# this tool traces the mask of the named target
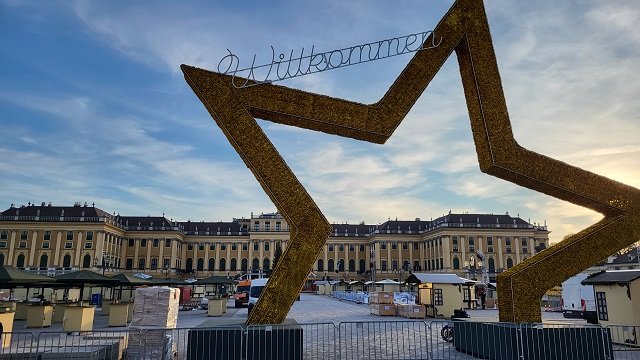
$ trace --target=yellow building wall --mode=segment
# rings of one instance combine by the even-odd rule
[[[632,307],[634,316],[633,319],[633,323],[636,325],[640,325],[640,279],[637,279],[630,283],[630,287]]]
[[[627,295],[627,286],[620,286],[616,284],[610,285],[594,285],[594,292],[605,292],[608,315],[608,320],[599,320],[599,322],[602,326],[606,326],[614,324],[622,324],[627,325],[638,324],[635,319],[637,318],[634,312],[634,306],[631,299]],[[640,301],[639,293],[636,297],[636,302]],[[597,304],[597,295],[596,297],[596,306]],[[600,314],[597,315],[600,319]]]

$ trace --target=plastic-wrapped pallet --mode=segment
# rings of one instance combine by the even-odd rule
[[[173,359],[177,349],[177,344],[173,341],[172,330],[159,329],[141,328],[130,330],[126,352],[126,359],[147,360],[168,360]]]
[[[136,289],[135,294],[134,306],[131,325],[131,328],[142,327],[151,327],[167,329],[172,329],[176,327],[179,307],[180,289],[165,287],[142,287]]]
[[[127,358],[144,360],[159,359],[172,359],[176,351],[176,344],[172,338],[172,329],[176,328],[179,307],[180,289],[164,287],[143,287],[136,289],[132,319],[127,349]]]

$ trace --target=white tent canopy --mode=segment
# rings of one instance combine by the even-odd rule
[[[473,281],[465,278],[460,277],[455,274],[451,273],[412,273],[422,283],[452,284],[467,284],[474,283]]]
[[[402,284],[400,282],[388,279],[383,279],[385,280],[382,280],[374,283],[377,285],[398,285]]]

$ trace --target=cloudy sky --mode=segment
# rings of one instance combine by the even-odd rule
[[[377,1],[260,2],[249,6],[229,2],[43,1],[0,0],[0,207],[44,201],[62,205],[88,201],[105,210],[126,215],[166,215],[177,220],[223,220],[276,210],[186,83],[178,66],[183,63],[213,69],[229,48],[245,64],[255,54],[266,63],[270,58],[270,46],[282,52],[315,46],[317,50],[329,50],[432,29],[450,6],[452,1],[383,2]],[[640,3],[625,1],[535,2],[513,1],[486,1],[486,7],[515,137],[522,146],[639,188],[640,184]],[[599,220],[599,214],[517,186],[479,172],[455,56],[450,58],[388,142],[380,146],[260,121],[262,127],[330,221],[379,223],[387,219],[435,218],[449,211],[518,214],[525,220],[548,224],[554,242]],[[365,103],[377,102],[412,56],[403,56],[288,80],[280,84]]]

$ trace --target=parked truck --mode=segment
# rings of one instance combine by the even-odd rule
[[[236,287],[236,292],[234,296],[235,304],[236,308],[242,307],[248,304],[249,300],[249,291],[251,286],[251,282],[250,278],[245,280],[241,280]]]
[[[562,310],[564,318],[578,318],[586,320],[590,323],[597,324],[597,317],[593,286],[587,285],[582,285],[581,282],[587,278],[589,274],[581,273],[570,278],[562,283]]]

